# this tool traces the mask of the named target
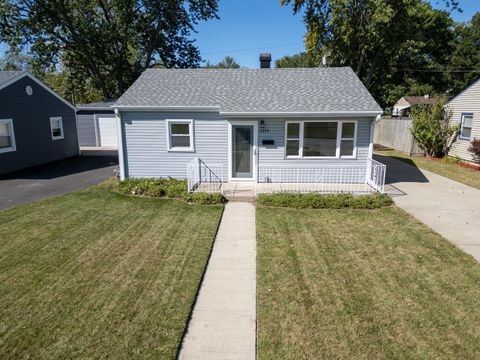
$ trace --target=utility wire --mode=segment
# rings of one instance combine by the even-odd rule
[[[396,69],[396,71],[416,72],[436,72],[455,73],[465,73],[480,72],[480,69],[447,69],[443,70],[437,69],[410,69],[406,68],[408,69]]]
[[[214,54],[226,54],[244,52],[255,51],[262,50],[266,49],[279,48],[297,45],[302,45],[303,47],[303,42],[302,44],[298,43],[291,43],[289,44],[276,45],[253,48],[241,49],[226,51],[224,51],[202,52],[203,55]]]

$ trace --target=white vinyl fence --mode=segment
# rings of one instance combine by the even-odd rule
[[[411,128],[414,120],[410,118],[392,118],[384,117],[375,123],[374,136],[374,143],[412,155],[417,155],[424,154],[423,150],[420,149],[416,143],[411,133]]]

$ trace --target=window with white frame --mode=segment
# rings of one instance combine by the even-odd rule
[[[461,117],[461,123],[460,138],[469,140],[471,136],[471,133],[473,121],[473,114],[471,113],[463,113]]]
[[[167,135],[168,151],[193,151],[194,147],[193,140],[193,120],[167,120]]]
[[[286,123],[285,144],[285,154],[287,158],[354,158],[356,154],[356,142],[355,138],[356,132],[356,121],[289,121]]]
[[[13,119],[0,119],[0,153],[10,152],[16,150],[13,123]]]
[[[63,125],[63,121],[62,117],[51,117],[50,119],[51,131],[51,135],[53,140],[63,139],[64,137]]]
[[[295,123],[287,123],[286,128],[286,157],[296,157],[300,156],[300,123]]]

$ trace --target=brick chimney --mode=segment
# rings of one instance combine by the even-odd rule
[[[261,53],[260,56],[260,68],[263,69],[269,69],[271,66],[271,54],[269,53]]]

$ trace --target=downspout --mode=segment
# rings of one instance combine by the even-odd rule
[[[117,131],[118,153],[119,165],[120,175],[120,179],[121,181],[125,180],[125,167],[124,158],[123,143],[122,128],[121,117],[119,112],[117,108],[115,108],[115,115],[117,127]]]

